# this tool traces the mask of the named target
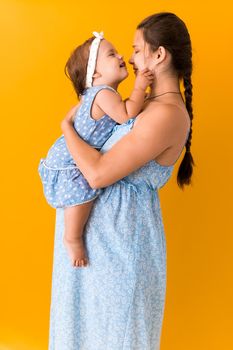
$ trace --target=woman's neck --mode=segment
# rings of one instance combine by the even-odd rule
[[[180,90],[179,80],[177,76],[173,75],[168,75],[164,74],[157,77],[156,76],[154,81],[150,86],[150,91],[148,96],[153,96],[161,94],[166,92],[171,91],[179,92]]]

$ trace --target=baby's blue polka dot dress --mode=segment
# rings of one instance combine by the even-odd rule
[[[46,158],[41,158],[38,169],[43,186],[44,195],[47,201],[52,207],[57,208],[69,207],[91,201],[99,195],[102,189],[92,189],[89,184],[82,174],[68,150],[64,136],[63,134],[55,142],[49,150]],[[83,100],[76,114],[74,121],[74,127],[81,138],[87,142],[93,147],[99,150],[110,136],[114,127],[118,124],[112,119],[106,114],[98,120],[93,119],[91,115],[91,110],[95,97],[100,90],[104,89],[108,89],[118,93],[113,88],[105,84],[94,86],[86,89],[83,94]]]

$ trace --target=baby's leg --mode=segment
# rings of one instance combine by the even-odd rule
[[[72,262],[72,266],[78,266],[76,267],[86,266],[88,261],[84,245],[82,234],[83,234],[83,230],[89,216],[93,204],[93,200],[89,202],[74,206],[65,208],[65,216],[64,214],[65,222],[65,230],[64,234],[63,241],[67,249]]]

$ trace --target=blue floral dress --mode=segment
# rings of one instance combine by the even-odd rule
[[[166,283],[166,243],[158,190],[168,181],[172,174],[174,166],[163,166],[152,160],[136,171],[104,189],[95,201],[83,234],[89,260],[89,266],[84,268],[76,268],[71,266],[68,254],[62,242],[64,227],[64,209],[60,208],[56,210],[56,221],[54,247],[52,283],[50,315],[49,350],[159,350],[162,325],[164,312]],[[114,127],[112,135],[101,148],[102,153],[108,151],[117,141],[131,130],[135,119],[131,118],[128,122]]]
[[[92,189],[87,181],[76,165],[74,160],[68,150],[63,134],[62,136],[58,138],[49,150],[46,158],[41,158],[38,169],[43,186],[43,191],[48,204],[55,208],[59,208],[68,207],[88,202],[94,199],[101,193],[101,189]],[[118,92],[111,87],[105,84],[91,87],[85,90],[83,96],[83,100],[75,116],[74,123],[74,128],[81,137],[93,147],[99,150],[111,134],[114,127],[118,124],[106,114],[98,120],[93,119],[91,116],[91,109],[94,100],[98,92],[103,89],[108,89],[118,93]]]

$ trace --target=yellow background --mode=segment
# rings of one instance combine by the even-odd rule
[[[193,184],[183,192],[176,186],[176,174],[182,155],[168,184],[160,191],[160,195],[167,241],[168,266],[166,303],[161,344],[161,350],[233,350],[232,330],[233,326],[232,230],[233,170],[232,163],[233,117],[232,108],[232,8],[229,1],[137,1],[64,1],[52,0],[24,1],[0,0],[1,66],[1,222],[0,262],[1,266],[0,350],[46,350],[48,346],[49,317],[55,212],[45,201],[37,169],[39,160],[61,133],[60,123],[65,114],[77,101],[71,85],[63,71],[66,60],[73,49],[91,35],[93,30],[103,30],[106,38],[112,42],[128,62],[132,49],[133,34],[137,24],[145,17],[153,13],[164,11],[174,12],[184,20],[188,27],[192,39],[194,68],[193,77],[193,106],[194,110],[192,152],[196,165],[194,169]],[[120,85],[119,91],[125,98],[132,88],[134,76],[130,66],[130,77]]]

